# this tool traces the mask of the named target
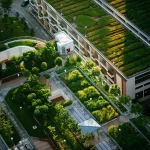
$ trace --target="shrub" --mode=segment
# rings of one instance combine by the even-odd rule
[[[50,78],[50,74],[44,74],[44,76],[47,80],[48,79]]]
[[[35,46],[33,47],[38,50],[45,47],[47,45],[43,42],[37,42]]]
[[[4,44],[0,44],[0,51],[6,50],[7,48],[8,47]]]
[[[72,101],[70,100],[66,100],[63,102],[61,102],[61,105],[64,107],[68,106],[72,104]]]
[[[14,41],[16,42],[12,42],[7,45],[11,48],[17,46],[28,46],[33,47],[37,44],[36,43],[35,41]]]

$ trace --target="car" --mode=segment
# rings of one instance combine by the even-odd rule
[[[23,7],[24,7],[29,4],[29,0],[24,0],[21,5]]]

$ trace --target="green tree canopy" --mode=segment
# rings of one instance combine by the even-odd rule
[[[42,62],[41,65],[41,69],[42,71],[46,71],[47,69],[47,63],[46,62]]]
[[[63,60],[61,57],[57,57],[55,60],[55,64],[58,66],[62,66]]]
[[[128,102],[132,99],[127,95],[122,95],[119,97],[119,101],[124,104],[130,103]]]
[[[1,7],[3,8],[4,14],[9,14],[9,12],[10,12],[13,1],[14,0],[0,0]]]

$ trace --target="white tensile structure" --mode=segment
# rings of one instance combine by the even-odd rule
[[[55,34],[54,33],[55,39],[57,42],[57,48],[60,55],[65,55],[71,52],[72,51],[73,51],[74,46],[73,41],[64,31],[60,31],[62,32],[59,32]]]

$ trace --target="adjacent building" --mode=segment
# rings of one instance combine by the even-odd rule
[[[85,58],[89,57],[91,59],[98,65],[102,68],[102,72],[104,73],[104,77],[111,83],[109,84],[116,84],[120,87],[121,93],[121,94],[125,94],[129,95],[132,99],[139,99],[140,101],[145,100],[150,98],[150,68],[148,67],[144,70],[135,73],[129,76],[127,76],[115,66],[115,64],[105,57],[103,53],[101,52],[92,44],[80,33],[77,31],[74,25],[69,23],[63,16],[62,14],[57,12],[46,0],[30,0],[30,2],[29,9],[32,14],[44,27],[47,31],[56,36],[58,31],[63,31],[73,39],[74,47],[77,52]],[[66,50],[69,48],[64,48],[65,52],[64,53],[68,52],[70,50]],[[61,44],[58,44],[58,47],[61,47]],[[62,50],[60,50],[61,54]]]

